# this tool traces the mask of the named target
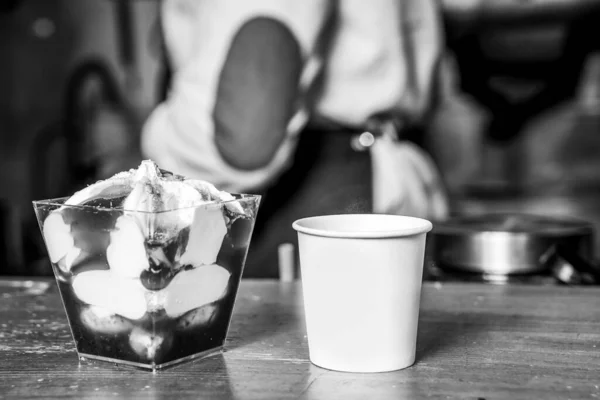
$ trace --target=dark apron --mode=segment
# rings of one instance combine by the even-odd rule
[[[291,168],[284,173],[273,186],[264,193],[250,246],[243,278],[275,278],[279,277],[278,266],[278,246],[284,243],[292,243],[297,250],[297,234],[292,227],[292,223],[299,218],[328,214],[369,213],[372,209],[372,185],[370,156],[368,151],[356,151],[351,146],[351,139],[356,132],[345,130],[332,131],[311,128],[302,131]]]

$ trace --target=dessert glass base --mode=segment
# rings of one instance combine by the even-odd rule
[[[159,364],[148,364],[126,361],[94,355],[82,353],[78,353],[79,359],[82,361],[91,360],[95,360],[128,366],[155,371],[163,369],[194,360],[199,359],[203,359],[223,353],[223,346],[206,351],[176,360]]]

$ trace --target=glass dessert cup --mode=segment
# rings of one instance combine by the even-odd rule
[[[260,201],[258,195],[233,195],[233,200],[209,202],[189,207],[157,212],[125,210],[121,207],[113,207],[111,200],[98,200],[86,205],[66,205],[67,198],[34,201],[33,205],[46,246],[79,357],[95,359],[155,370],[219,352],[224,344]]]

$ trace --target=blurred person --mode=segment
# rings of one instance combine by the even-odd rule
[[[163,168],[187,176],[212,182],[220,189],[238,193],[259,193],[264,195],[247,262],[245,277],[275,277],[277,273],[277,248],[281,243],[297,242],[291,223],[297,218],[321,214],[367,212],[400,214],[436,219],[443,219],[448,211],[447,201],[436,166],[418,144],[431,109],[442,45],[440,13],[434,0],[220,0],[164,0],[162,4],[162,26],[169,65],[172,75],[166,99],[155,108],[142,128],[141,147],[143,157],[152,159]]]

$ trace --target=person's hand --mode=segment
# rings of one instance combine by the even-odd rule
[[[434,163],[426,153],[411,142],[397,142],[385,137],[378,139],[372,147],[373,179],[373,212],[413,216],[435,220],[444,220],[448,214],[448,199],[440,176]]]

